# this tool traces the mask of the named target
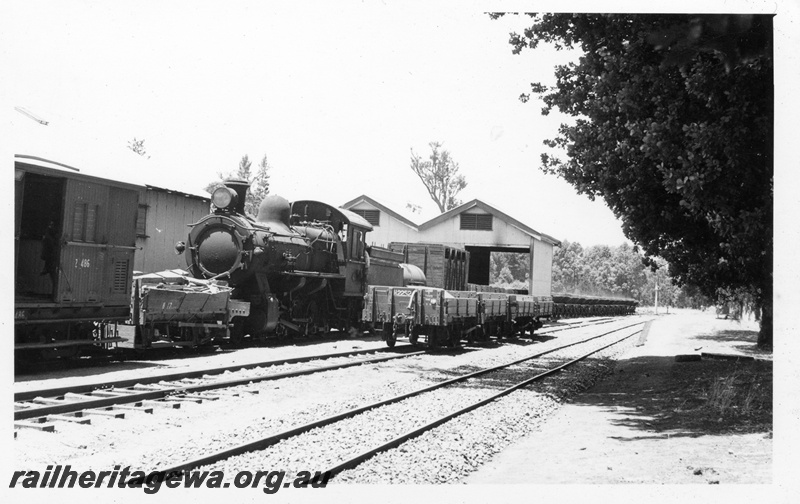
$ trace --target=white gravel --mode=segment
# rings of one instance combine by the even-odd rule
[[[224,395],[218,400],[200,404],[184,403],[179,410],[156,410],[154,414],[130,413],[124,421],[93,416],[93,426],[58,424],[58,434],[21,430],[15,442],[15,466],[39,470],[47,464],[69,464],[79,469],[107,470],[115,465],[148,471],[281,431],[367,403],[397,395],[480,368],[492,366],[560,344],[592,329],[560,332],[555,339],[533,344],[523,340],[498,347],[452,355],[429,355],[246,386],[260,394]],[[605,366],[590,363],[581,367],[582,371],[562,373],[556,386],[518,391],[490,405],[460,417],[393,450],[370,459],[355,470],[345,472],[331,482],[388,483],[416,483],[455,482],[499,450],[530,431],[548,417],[569,392],[557,396],[553,390],[572,390],[596,379]],[[436,412],[450,412],[469,401],[483,398],[497,390],[498,382],[478,385],[471,383],[439,391],[354,418],[295,439],[287,440],[263,452],[238,457],[220,465],[227,470],[324,470],[341,458],[343,453],[357,453],[396,436],[399,431],[428,419]],[[335,450],[323,448],[332,438],[341,444]],[[303,348],[307,355],[317,353],[310,345]],[[516,374],[528,366],[522,365],[509,374]]]

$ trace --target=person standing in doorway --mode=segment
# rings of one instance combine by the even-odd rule
[[[58,276],[58,252],[59,248],[58,241],[58,236],[55,224],[52,220],[46,230],[42,243],[42,251],[41,258],[44,262],[44,267],[40,275],[49,275],[51,282],[51,294],[55,298],[56,290],[56,284]]]

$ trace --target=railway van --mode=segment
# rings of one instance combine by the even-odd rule
[[[46,358],[72,356],[86,349],[103,348],[122,340],[117,331],[117,322],[128,320],[130,313],[130,298],[140,186],[84,175],[74,168],[32,156],[16,155],[15,160],[14,294],[15,354],[34,353]]]

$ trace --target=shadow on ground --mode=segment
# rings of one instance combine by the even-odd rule
[[[698,345],[704,341],[719,343],[734,343],[730,347],[747,356],[763,359],[772,359],[772,351],[759,349],[755,343],[758,339],[758,332],[750,330],[724,330],[709,334],[700,334],[694,338],[698,341]]]
[[[618,413],[615,424],[642,431],[641,435],[623,439],[628,440],[652,438],[682,437],[737,433],[772,433],[772,362],[763,360],[747,361],[704,360],[692,362],[675,362],[674,357],[641,356],[619,361],[613,373],[590,389],[572,399],[572,403],[605,407]]]

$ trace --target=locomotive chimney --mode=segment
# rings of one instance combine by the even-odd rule
[[[242,179],[228,179],[224,181],[224,185],[229,188],[234,190],[237,194],[237,202],[235,208],[235,212],[244,215],[245,211],[246,194],[250,186],[249,181]]]

